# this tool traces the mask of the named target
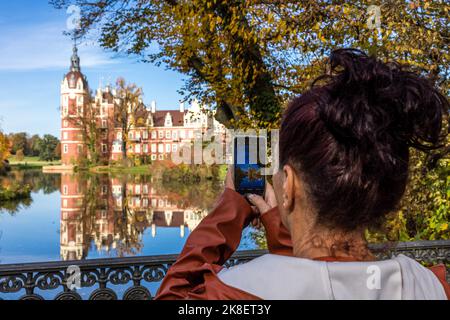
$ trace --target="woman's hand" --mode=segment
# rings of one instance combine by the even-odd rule
[[[253,204],[252,209],[254,213],[258,215],[258,218],[253,219],[251,223],[253,227],[257,228],[261,228],[261,222],[259,218],[259,215],[261,215],[267,212],[271,209],[277,206],[277,202],[275,196],[274,190],[271,184],[267,182],[266,185],[265,196],[264,198],[258,195],[251,194],[247,196],[248,200]],[[225,187],[230,189],[235,190],[234,180],[233,176],[235,175],[233,173],[234,167],[229,165],[225,180]]]
[[[258,195],[252,194],[247,196],[248,200],[255,206],[252,206],[253,211],[261,216],[273,208],[277,206],[277,203],[275,195],[274,190],[270,183],[267,182],[266,185],[265,196],[264,198]],[[254,227],[260,229],[261,225],[260,217],[253,219],[252,224]]]
[[[234,167],[232,166],[228,166],[228,168],[225,180],[225,188],[229,188],[230,189],[235,190],[234,180],[233,175],[234,177]]]
[[[248,197],[249,201],[253,204],[260,215],[264,214],[273,208],[277,206],[277,201],[275,195],[274,190],[270,183],[267,182],[266,185],[265,196],[264,198],[258,195],[252,194],[248,195]]]

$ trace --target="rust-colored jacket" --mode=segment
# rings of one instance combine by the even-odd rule
[[[168,271],[158,291],[156,299],[199,299],[214,300],[218,299],[247,300],[261,299],[259,297],[224,283],[217,275],[222,269],[224,264],[236,250],[241,240],[242,231],[254,217],[250,206],[244,198],[236,192],[230,189],[225,189],[212,211],[189,236],[183,249],[178,259]],[[278,255],[292,256],[292,245],[289,232],[282,224],[277,208],[273,209],[262,215],[261,220],[265,228],[269,252]],[[445,266],[439,265],[430,268],[444,287],[447,296],[450,300],[450,287],[445,279]]]

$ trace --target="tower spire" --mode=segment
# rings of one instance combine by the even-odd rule
[[[75,71],[80,72],[80,59],[78,55],[78,51],[77,47],[76,38],[74,38],[73,55],[72,53],[71,62],[71,71]]]

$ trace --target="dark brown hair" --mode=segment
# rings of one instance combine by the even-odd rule
[[[348,231],[363,227],[378,226],[387,213],[395,209],[404,193],[408,177],[409,155],[410,146],[425,151],[441,147],[445,134],[443,119],[449,113],[449,102],[428,80],[396,63],[384,63],[356,49],[340,49],[332,52],[329,60],[331,73],[317,78],[325,84],[313,85],[311,89],[290,102],[283,117],[280,135],[280,163],[292,165],[303,179],[310,199],[317,210],[319,224]]]

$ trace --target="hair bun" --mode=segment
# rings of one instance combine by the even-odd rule
[[[408,70],[403,66],[396,63],[385,63],[356,49],[340,49],[332,52],[330,58],[331,74],[326,78],[330,81],[324,86],[333,103],[324,103],[319,106],[320,116],[335,137],[362,144],[371,149],[375,145],[384,146],[401,143],[422,150],[428,150],[440,147],[443,138],[442,131],[443,116],[448,115],[449,107],[449,102],[427,79]]]

